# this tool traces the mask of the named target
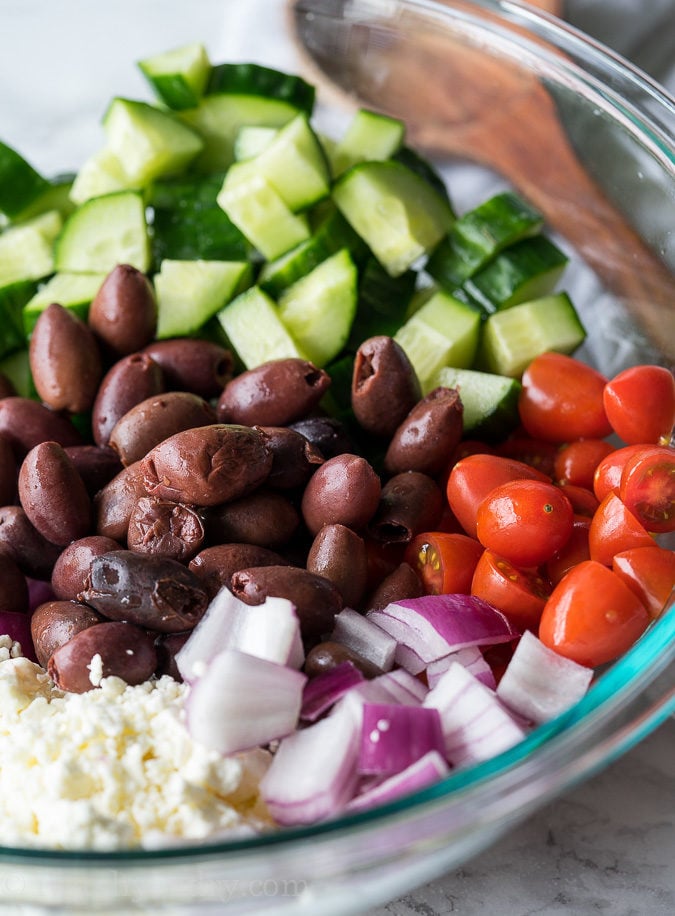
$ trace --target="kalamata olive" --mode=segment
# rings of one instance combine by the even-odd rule
[[[101,678],[115,676],[120,678],[130,685],[142,684],[152,676],[157,666],[157,656],[152,637],[140,628],[129,623],[107,621],[85,628],[57,649],[48,661],[47,669],[50,676],[60,689],[71,692],[83,693],[99,685]]]
[[[266,566],[243,569],[233,574],[231,578],[231,589],[234,594],[247,604],[254,605],[263,603],[267,597],[281,597],[290,600],[295,606],[300,623],[301,635],[305,638],[321,636],[332,629],[335,617],[343,607],[342,597],[335,585],[325,578],[298,567],[288,566]]]
[[[83,444],[82,436],[66,417],[31,399],[17,396],[0,399],[0,431],[10,442],[18,459],[22,459],[31,448],[44,441],[55,441],[64,446]]]
[[[127,536],[127,542],[129,549],[137,553],[148,554],[170,558],[185,563],[198,552],[204,541],[204,526],[200,515],[189,506],[156,497],[145,496],[138,500],[131,513]]]
[[[360,426],[366,431],[376,436],[391,437],[422,396],[420,385],[414,369],[404,350],[393,338],[383,335],[370,338],[360,345],[355,356],[352,383],[351,401],[354,414]]]
[[[362,457],[351,454],[341,454],[327,461],[319,467],[307,484],[302,499],[302,514],[309,529],[315,536],[324,525],[341,524],[358,531],[370,521],[378,506],[381,490],[380,480],[370,464]]]
[[[266,362],[241,374],[228,383],[221,394],[217,409],[219,422],[267,426],[284,426],[305,416],[314,409],[330,385],[330,376],[310,362],[296,358],[285,358]]]
[[[323,527],[317,534],[310,549],[307,560],[307,569],[311,572],[321,575],[333,582],[340,592],[345,606],[353,608],[358,607],[365,590],[368,576],[366,548],[363,539],[350,529],[340,524],[331,524]]]
[[[0,544],[0,610],[6,610],[20,612],[27,612],[29,597],[28,586],[24,575],[15,561],[11,556],[3,552]]]
[[[367,677],[373,677],[382,672],[365,659],[348,647],[332,640],[326,640],[315,645],[307,654],[303,668],[304,672],[311,678],[331,670],[343,663],[349,661]]]
[[[156,672],[157,676],[167,675],[179,682],[183,680],[176,662],[176,656],[186,642],[190,635],[190,631],[178,633],[162,634],[155,639],[155,648],[157,655],[157,663]]]
[[[323,456],[327,460],[341,454],[355,452],[355,444],[344,424],[335,417],[312,417],[290,424],[290,428],[304,436]]]
[[[93,558],[90,569],[90,584],[79,597],[106,617],[115,620],[126,620],[158,632],[176,632],[192,629],[204,613],[208,603],[208,596],[198,577],[178,561],[157,556],[136,554],[130,551],[119,550]]]
[[[45,404],[52,409],[78,413],[88,410],[93,403],[102,373],[102,363],[97,343],[92,333],[85,323],[73,312],[57,303],[52,303],[40,315],[32,332],[29,349],[30,368],[37,393]]]
[[[218,397],[232,376],[234,360],[230,351],[213,342],[196,338],[177,338],[152,342],[142,351],[154,360],[161,368],[165,376],[167,389],[192,392],[206,399]]]
[[[103,618],[90,607],[74,600],[54,600],[43,603],[36,608],[31,618],[31,635],[37,658],[40,664],[46,668],[50,658],[59,647],[70,641],[76,634],[89,627],[102,622]]]
[[[155,446],[177,433],[197,427],[212,425],[215,420],[215,412],[208,402],[196,395],[185,392],[167,392],[167,393],[147,398],[133,407],[117,421],[110,434],[109,444],[119,455],[124,465],[128,465],[143,458]]]
[[[240,543],[217,544],[202,550],[191,560],[188,567],[201,580],[211,599],[224,586],[229,588],[232,574],[240,570],[250,567],[287,565],[281,555],[269,549],[252,544]]]
[[[416,405],[397,429],[388,447],[384,461],[385,469],[390,476],[411,469],[434,476],[444,470],[450,455],[461,439],[463,431],[463,409],[459,393],[454,389],[440,387],[433,390]]]
[[[143,348],[154,336],[157,320],[157,307],[153,288],[146,276],[129,264],[118,264],[107,276],[91,304],[88,315],[89,327],[103,343],[108,351],[118,357],[130,354]]]
[[[101,447],[93,445],[81,445],[77,446],[67,446],[64,450],[78,472],[91,499],[120,472],[123,467],[117,453],[107,447]]]
[[[10,504],[15,501],[17,490],[17,476],[18,470],[16,458],[9,438],[4,434],[0,433],[0,505],[5,505]]]
[[[145,486],[149,494],[196,506],[211,506],[241,497],[264,482],[271,469],[272,457],[265,434],[259,430],[235,424],[214,424],[177,433],[154,447],[142,461]]]
[[[54,593],[59,600],[66,601],[75,601],[78,595],[90,585],[89,579],[91,562],[96,557],[112,551],[121,549],[119,543],[111,538],[96,535],[92,535],[73,541],[65,547],[55,563],[51,577],[51,583]]]
[[[390,603],[404,599],[420,597],[424,594],[424,588],[419,578],[411,566],[404,561],[394,571],[384,578],[366,603],[367,610],[375,609],[379,610],[384,608]]]
[[[146,353],[133,353],[114,363],[102,379],[92,409],[92,434],[97,445],[102,446],[108,445],[111,433],[116,424],[127,412],[146,399],[163,393],[166,388],[164,373],[157,363]]]
[[[130,516],[137,500],[146,494],[141,464],[140,460],[131,464],[120,472],[107,484],[99,491],[94,500],[95,521],[94,526],[97,534],[122,542],[126,540]]]
[[[0,372],[0,399],[17,395],[16,389],[13,383],[5,373]]]
[[[26,576],[35,579],[49,581],[53,567],[60,553],[60,548],[43,537],[30,521],[22,507],[17,506],[0,507],[0,552],[10,556]]]
[[[266,488],[259,488],[255,492],[217,507],[209,512],[206,520],[208,540],[212,543],[225,543],[234,542],[249,543],[269,548],[278,548],[289,542],[300,524],[300,517],[295,507],[289,499],[282,494]]]
[[[73,463],[59,444],[55,442],[45,442],[36,446],[26,455],[19,471],[18,486],[19,498],[28,518],[41,535],[52,543],[62,546],[89,533],[92,525],[92,505],[84,483]]]
[[[440,519],[444,503],[443,493],[437,483],[430,476],[414,471],[407,471],[392,477],[383,487],[378,508],[369,525],[369,530],[373,538],[384,543],[407,543],[418,533],[434,529]]]
[[[288,427],[275,427],[267,426],[261,428],[268,438],[268,445],[273,454],[272,468],[266,482],[268,486],[280,489],[291,489],[304,486],[316,469],[324,460],[323,454],[302,434]]]

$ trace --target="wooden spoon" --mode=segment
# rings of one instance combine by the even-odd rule
[[[355,23],[348,34],[335,26],[337,1],[327,5],[334,17],[325,19],[325,0],[290,0],[290,24],[311,77],[338,91],[342,97],[404,118],[410,143],[431,153],[472,159],[495,170],[521,191],[544,216],[548,224],[565,236],[611,291],[626,302],[639,325],[662,355],[675,362],[675,277],[595,183],[579,161],[559,119],[554,98],[535,74],[507,58],[489,57],[480,49],[434,25],[432,17],[425,18],[411,10],[400,11],[395,31],[382,26],[376,34]],[[559,11],[559,3],[542,0],[538,5]]]

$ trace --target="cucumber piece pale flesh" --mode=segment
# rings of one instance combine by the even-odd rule
[[[78,317],[85,319],[87,315],[89,306],[103,282],[106,275],[102,273],[64,273],[56,273],[26,304],[23,310],[23,326],[26,337],[30,335],[41,313],[53,302],[57,302],[65,308],[71,309]]]
[[[281,320],[276,302],[257,286],[253,286],[242,293],[217,313],[217,317],[226,335],[228,341],[245,368],[250,369],[272,359],[295,357],[306,359],[306,355],[300,349]]]
[[[463,408],[463,428],[465,436],[489,442],[502,440],[515,429],[519,422],[518,401],[522,385],[518,380],[508,377],[467,369],[444,367],[435,376],[432,387],[441,386],[456,389],[459,393]]]
[[[210,74],[211,66],[205,47],[197,41],[144,59],[138,62],[138,66],[160,100],[170,108],[176,110],[189,108],[197,105],[206,87]]]

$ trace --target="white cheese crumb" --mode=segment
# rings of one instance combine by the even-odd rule
[[[92,658],[89,665],[87,667],[90,673],[89,675],[89,679],[93,686],[96,687],[100,686],[103,679],[103,666],[101,654],[97,653]]]

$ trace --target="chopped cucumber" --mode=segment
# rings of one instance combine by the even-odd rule
[[[402,164],[390,160],[383,162],[367,162],[356,165],[339,178],[333,189],[333,198],[345,217],[392,276],[400,275],[422,256],[427,254],[448,231],[453,221],[452,210],[427,182]]]
[[[307,221],[303,216],[294,214],[273,186],[256,167],[257,159],[233,164],[228,171],[217,199],[218,203],[232,221],[252,244],[268,259],[276,258],[308,238],[310,233]]]
[[[0,234],[0,288],[21,280],[38,280],[48,275],[54,271],[53,234],[54,223],[50,224],[52,217],[48,216],[47,223],[42,216],[22,224],[11,226]],[[54,211],[50,211],[56,218],[60,222],[60,216]]]
[[[407,354],[418,376],[423,392],[431,391],[434,379],[441,368],[450,365],[463,368],[472,367],[477,350],[481,323],[480,312],[456,299],[444,291],[436,291],[393,336]]]
[[[336,177],[355,164],[365,161],[386,160],[395,154],[402,144],[405,136],[405,126],[402,121],[365,109],[359,109],[354,116],[345,133],[331,152],[331,165],[332,173]]]
[[[207,94],[222,93],[261,97],[271,101],[279,100],[288,103],[297,109],[311,115],[315,98],[315,88],[300,77],[254,63],[225,63],[214,66],[211,71],[207,89]]]
[[[210,75],[211,66],[205,47],[197,41],[144,59],[138,62],[138,67],[149,82],[159,99],[171,109],[177,110],[194,107],[199,101],[205,89]]]
[[[160,339],[194,334],[231,299],[252,282],[252,268],[248,262],[193,260],[186,261],[164,260],[154,279],[158,310],[156,338]]]
[[[243,126],[238,132],[235,138],[234,145],[234,157],[235,161],[241,161],[257,155],[265,149],[277,135],[279,129],[274,127],[254,126]]]
[[[545,236],[541,235],[522,240],[509,247],[464,283],[463,289],[489,311],[509,308],[520,303],[545,296],[553,291],[568,261],[567,256]]]
[[[451,291],[460,286],[502,250],[525,238],[540,232],[543,224],[543,217],[518,195],[512,192],[504,192],[489,199],[456,220],[447,238],[435,249],[426,266],[427,272],[443,286]]]
[[[464,435],[484,441],[497,441],[504,438],[514,430],[519,423],[518,403],[521,386],[520,382],[512,378],[463,368],[443,367],[437,374],[433,380],[432,388],[439,386],[457,389],[463,405],[463,425]]]
[[[0,141],[0,211],[10,219],[18,216],[34,203],[36,199],[48,189],[49,185],[48,181],[41,175],[14,149]]]
[[[552,350],[566,354],[572,353],[585,339],[585,330],[567,293],[558,293],[518,305],[490,316],[484,324],[479,357],[480,367],[490,372],[516,378],[520,377],[530,362],[545,351]]]
[[[37,282],[30,280],[20,280],[0,288],[0,356],[3,356],[25,346],[25,335],[23,330],[22,315],[23,308],[37,290]]]
[[[306,115],[302,112],[279,130],[274,138],[253,161],[255,166],[276,190],[289,209],[296,212],[307,208],[327,195],[330,189],[330,178],[328,164],[320,144],[310,125]]]
[[[229,342],[243,364],[248,370],[271,359],[295,357],[306,358],[281,320],[276,303],[263,291],[255,285],[242,293],[216,315],[227,336]]]
[[[70,193],[75,176],[70,174],[57,176],[50,180],[46,188],[23,210],[15,218],[14,223],[23,222],[50,211],[57,211],[62,219],[66,218],[74,209],[74,205],[70,198]]]
[[[79,205],[90,199],[123,190],[133,190],[135,182],[129,180],[117,155],[106,147],[98,151],[85,160],[75,178],[70,193],[71,200],[74,204]]]
[[[25,305],[22,318],[23,329],[26,336],[30,335],[41,313],[53,302],[57,302],[65,308],[71,309],[79,317],[85,319],[87,315],[89,306],[107,275],[103,273],[96,274],[70,273],[56,273],[40,290],[35,293]]]
[[[425,181],[451,206],[449,193],[443,177],[435,168],[430,161],[411,148],[404,145],[391,157],[414,172]]]
[[[147,103],[118,97],[113,100],[104,116],[103,123],[109,149],[118,159],[129,182],[143,188],[152,180],[181,172],[203,150],[203,142],[197,133],[171,115]]]
[[[348,338],[356,310],[357,294],[357,270],[347,249],[343,249],[327,259],[284,291],[278,302],[279,316],[300,348],[315,365],[322,367],[336,356],[343,348]]]
[[[372,255],[366,262],[361,272],[358,292],[357,311],[348,342],[348,349],[355,351],[365,339],[379,335],[394,336],[404,321],[409,302],[414,292],[417,276],[414,271],[408,270],[396,277],[391,277]]]
[[[30,365],[28,348],[23,347],[0,359],[0,372],[8,378],[13,385],[18,395],[22,397],[37,398]]]
[[[141,194],[131,191],[123,191],[91,199],[78,208],[67,220],[55,246],[55,267],[57,271],[96,273],[107,273],[120,263],[129,264],[146,273],[150,265],[150,249],[145,216],[145,205]]]

